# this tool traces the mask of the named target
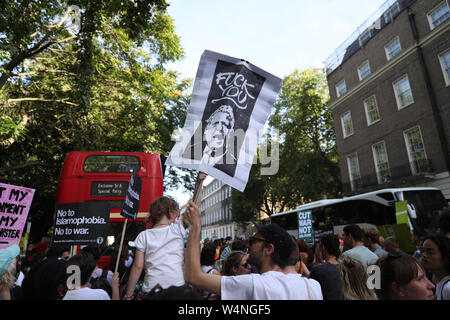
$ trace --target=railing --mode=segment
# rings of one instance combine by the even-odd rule
[[[380,29],[393,20],[393,18],[400,12],[396,12],[394,16],[385,17],[385,13],[394,5],[398,2],[395,0],[387,0],[365,21],[329,56],[324,62],[328,75],[343,63],[345,57],[349,57],[358,50]],[[370,34],[369,38],[363,37],[362,42],[358,41],[362,34],[367,35],[368,31]],[[399,11],[401,11],[401,7]]]
[[[343,183],[343,192],[346,193],[360,190],[365,188],[374,187],[378,187],[381,185],[388,186],[397,182],[402,179],[407,178],[413,179],[416,176],[421,177],[428,174],[433,174],[434,170],[430,159],[420,159],[400,166],[387,169],[380,171],[376,174],[369,175],[357,178],[348,183]]]

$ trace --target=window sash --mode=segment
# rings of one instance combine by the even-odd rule
[[[435,28],[447,20],[450,16],[449,6],[448,6],[447,2],[444,2],[443,4],[429,15],[431,19],[431,23],[433,27],[434,28]]]
[[[397,38],[388,44],[386,48],[389,60],[396,56],[397,54],[401,52],[401,47],[400,42],[398,38]]]
[[[446,85],[449,86],[450,84],[450,50],[445,53],[439,56],[439,57],[444,75]]]
[[[371,146],[373,151],[376,170],[377,175],[378,183],[382,184],[380,183],[386,182],[390,180],[390,175],[388,157],[385,143],[384,142],[384,141]]]
[[[339,97],[347,92],[345,81],[346,80],[344,80],[340,82],[336,85],[337,95]]]
[[[375,96],[372,96],[367,99],[364,102],[367,118],[368,125],[372,124],[380,119],[378,108]]]
[[[419,169],[418,166],[423,163],[424,160],[427,160],[425,149],[422,137],[419,127],[416,127],[404,132],[405,139],[407,143],[407,149],[411,167],[413,175],[417,173]]]
[[[400,8],[397,2],[396,4],[395,2],[394,6],[389,9],[388,10],[385,14],[385,18],[386,22],[390,22],[393,21],[394,17],[395,16],[400,12]]]
[[[344,138],[349,136],[353,134],[353,126],[352,121],[351,114],[349,111],[341,116],[341,120],[342,124]]]
[[[360,35],[359,40],[360,46],[364,46],[363,45],[368,42],[371,37],[371,33],[370,29],[369,29],[365,31]]]
[[[355,182],[357,182],[357,180],[361,178],[359,164],[357,155],[356,153],[348,156],[347,159],[348,168],[349,172],[349,176],[351,188],[353,191],[355,188]]]
[[[374,152],[376,156],[376,160],[377,166],[378,167],[384,164],[387,164],[388,162],[387,153],[386,148],[384,143],[381,143],[374,146]]]
[[[445,70],[447,74],[449,77],[450,79],[450,51],[449,51],[442,56],[442,57],[444,64]]]
[[[396,97],[399,104],[399,107],[405,107],[413,103],[413,99],[412,92],[410,85],[409,80],[407,76],[406,76],[401,79],[395,82],[394,84]]]
[[[362,80],[369,76],[371,73],[369,62],[367,62],[358,68],[360,80]]]

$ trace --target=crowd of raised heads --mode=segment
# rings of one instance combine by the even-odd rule
[[[331,233],[322,235],[319,242],[313,244],[297,239],[276,224],[256,225],[257,231],[249,238],[200,239],[201,214],[196,203],[191,203],[182,218],[177,202],[167,197],[161,197],[151,205],[150,214],[154,227],[141,231],[135,240],[124,244],[120,256],[117,248],[82,247],[77,254],[71,255],[69,248],[53,247],[39,253],[31,245],[24,254],[20,254],[18,245],[0,249],[0,300],[226,300],[230,299],[257,300],[283,299],[342,300],[450,300],[450,209],[441,212],[437,234],[427,234],[417,229],[410,233],[416,251],[404,253],[398,240],[393,237],[382,238],[376,228],[363,229],[357,225],[347,225],[339,235]],[[118,271],[114,272],[117,263]]]

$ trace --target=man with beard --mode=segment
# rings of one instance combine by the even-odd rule
[[[276,224],[257,226],[257,232],[249,240],[249,255],[248,262],[257,266],[261,274],[249,274],[234,276],[225,276],[205,274],[201,271],[200,262],[199,240],[201,223],[201,213],[197,206],[191,201],[184,215],[183,219],[190,229],[185,257],[186,266],[185,271],[186,281],[194,286],[216,294],[220,295],[222,300],[323,300],[320,285],[317,281],[305,278],[298,274],[289,273],[285,274],[283,269],[288,265],[293,248],[293,243],[291,237],[286,231]]]

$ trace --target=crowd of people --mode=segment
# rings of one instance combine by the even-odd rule
[[[29,251],[20,259],[20,249],[16,244],[0,250],[0,300],[165,300],[169,299],[186,300],[355,300],[450,300],[450,209],[441,213],[438,234],[425,234],[416,230],[411,235],[417,250],[411,254],[402,251],[395,238],[382,240],[376,228],[362,229],[357,225],[347,225],[341,234],[326,234],[314,245],[298,240],[276,224],[256,225],[256,232],[248,240],[227,238],[200,242],[201,213],[197,204],[191,202],[181,218],[177,201],[163,195],[152,203],[148,213],[153,227],[140,232],[134,241],[124,245],[120,257],[117,249],[109,253],[112,259],[108,265],[99,266],[100,255],[105,254],[97,246],[84,246],[79,253],[72,256],[69,248],[52,247],[43,255],[36,255]],[[119,267],[114,273],[116,262]]]

